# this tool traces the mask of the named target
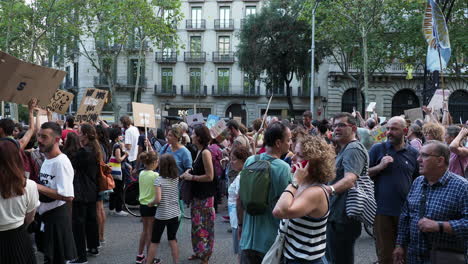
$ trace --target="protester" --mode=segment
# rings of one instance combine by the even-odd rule
[[[46,158],[40,170],[38,189],[41,203],[37,210],[40,215],[40,231],[36,233],[36,237],[38,250],[42,252],[46,263],[59,264],[63,264],[66,260],[70,260],[76,258],[76,250],[72,231],[70,211],[65,202],[71,203],[74,197],[74,188],[73,184],[74,176],[74,171],[71,163],[67,156],[60,151],[59,147],[59,143],[61,135],[61,129],[59,125],[53,122],[47,122],[42,124],[38,136],[38,143],[40,151],[44,153]]]
[[[104,237],[105,229],[106,215],[104,207],[104,200],[108,195],[109,191],[99,192],[98,195],[96,205],[98,226],[99,240],[100,246],[106,242]],[[97,138],[100,148],[102,154],[102,158],[101,160],[105,163],[107,163],[109,159],[111,151],[109,136],[107,129],[102,125],[96,125],[95,127]],[[100,121],[99,124],[105,124],[104,122]]]
[[[250,150],[250,142],[246,135],[242,134],[240,130],[240,126],[238,122],[235,120],[230,120],[226,125],[227,130],[230,134],[232,138],[233,142],[231,148],[231,149],[237,145],[241,145],[249,148]]]
[[[446,143],[450,146],[450,152],[449,171],[461,176],[466,177],[466,173],[468,166],[468,148],[463,146],[463,141],[468,133],[468,128],[461,128],[457,126],[451,126],[447,128],[447,132],[445,138]]]
[[[240,175],[237,175],[233,182],[229,185],[228,192],[228,207],[229,219],[232,230],[233,246],[234,254],[239,254],[239,243],[238,222],[236,205],[239,193],[239,187]],[[243,167],[245,162],[249,156],[249,149],[243,146],[237,146],[231,151],[230,158],[231,167],[236,171],[241,171]]]
[[[349,218],[346,214],[346,202],[348,195],[348,190],[353,187],[359,176],[367,174],[369,157],[366,148],[356,138],[357,125],[356,120],[350,113],[340,113],[335,115],[332,127],[334,130],[334,141],[340,150],[336,159],[336,177],[326,188],[331,195],[330,202],[331,207],[327,225],[327,243],[326,256],[328,261],[335,264],[350,264],[354,263],[354,249],[355,243],[361,232],[361,223],[356,220]]]
[[[431,249],[441,249],[451,253],[459,252],[460,263],[466,261],[468,224],[468,181],[448,171],[450,150],[443,142],[431,140],[425,143],[419,154],[418,159],[421,176],[415,180],[407,197],[399,219],[398,234],[395,250],[393,251],[394,263],[431,263],[430,256]]]
[[[225,194],[226,187],[224,179],[224,171],[221,164],[221,160],[223,159],[223,155],[222,150],[220,144],[215,140],[217,139],[212,139],[209,144],[208,148],[211,153],[212,157],[212,161],[214,170],[214,176],[216,179],[217,184],[216,188],[215,201],[214,208],[215,206],[215,211],[218,212],[218,205],[222,202],[222,198]]]
[[[144,152],[140,154],[139,159],[144,164],[144,169],[140,172],[138,181],[139,183],[139,193],[140,213],[142,218],[143,226],[142,232],[141,232],[138,250],[138,254],[136,258],[136,264],[140,264],[144,262],[145,258],[144,252],[146,248],[148,254],[151,241],[151,235],[153,231],[154,217],[156,213],[156,207],[148,205],[155,199],[155,191],[153,186],[155,181],[159,176],[158,172],[154,172],[158,166],[158,154],[153,151],[148,152]]]
[[[408,130],[407,137],[408,140],[410,145],[418,151],[422,148],[423,140],[422,142],[423,137],[422,128],[418,125],[414,124],[410,126]]]
[[[171,250],[173,261],[173,263],[179,263],[179,252],[176,237],[177,231],[179,227],[179,220],[181,213],[179,206],[178,173],[178,169],[174,157],[168,153],[161,156],[159,169],[161,177],[156,178],[154,183],[155,189],[155,199],[147,205],[150,206],[158,206],[156,212],[152,235],[151,238],[151,244],[148,253],[147,263],[156,263],[158,262],[153,260],[157,253],[157,249],[159,246],[160,240],[165,228],[167,227],[167,237]]]
[[[330,133],[331,127],[329,122],[327,119],[323,119],[318,123],[317,128],[318,133],[317,135],[324,139],[328,144],[331,144],[330,135],[331,137],[331,131]]]
[[[296,146],[295,153],[297,160],[293,183],[288,185],[279,199],[273,211],[274,216],[281,219],[289,219],[289,221],[281,220],[279,230],[279,232],[285,233],[286,238],[284,248],[282,254],[284,258],[284,263],[299,263],[318,264],[327,263],[325,258],[326,236],[326,225],[329,212],[329,202],[328,193],[324,186],[335,177],[334,163],[335,154],[334,149],[321,138],[317,136],[311,136],[307,135],[301,139]],[[308,163],[304,166],[302,165],[304,160]]]
[[[101,148],[98,142],[95,128],[87,122],[80,126],[78,133],[81,147],[71,159],[75,174],[73,181],[74,192],[74,196],[72,212],[72,221],[73,231],[78,258],[71,263],[87,263],[87,253],[93,256],[97,256],[99,252],[98,248],[99,244],[98,238],[99,238],[97,214],[96,204],[98,191],[98,184],[99,162],[102,158]]]
[[[445,130],[443,126],[438,123],[432,122],[428,122],[430,123],[425,123],[422,128],[424,137],[426,141],[433,140],[444,142],[444,132]]]
[[[109,196],[109,212],[111,215],[124,216],[128,216],[128,213],[122,211],[123,200],[122,199],[124,181],[123,183],[122,163],[128,155],[124,150],[124,145],[120,140],[121,134],[121,130],[117,128],[112,128],[109,130],[109,134],[111,142],[112,150],[108,165],[110,165],[112,170],[112,175],[115,183],[115,187]]]
[[[418,153],[415,149],[405,142],[405,135],[407,131],[405,119],[398,117],[392,117],[387,124],[387,142],[379,143],[375,144],[369,152],[370,162],[369,176],[374,179],[375,187],[375,196],[377,204],[377,214],[374,221],[374,233],[376,240],[376,248],[379,264],[389,264],[393,263],[392,254],[397,236],[398,220],[404,202],[414,179],[419,176],[417,157]]]
[[[264,256],[274,242],[279,224],[279,220],[272,215],[272,210],[267,210],[263,214],[253,215],[249,214],[242,206],[239,198],[237,204],[238,224],[241,235],[240,246],[241,253],[240,254],[241,263],[261,263]],[[269,125],[264,134],[264,141],[266,152],[259,155],[248,158],[244,165],[244,169],[257,159],[270,161],[270,187],[268,197],[268,201],[272,202],[270,205],[272,209],[283,191],[291,181],[290,166],[279,158],[284,154],[288,152],[291,142],[291,131],[281,123],[276,122]]]
[[[34,123],[34,112],[37,107],[37,99],[33,98],[28,102],[29,124],[28,129],[22,138],[17,141],[20,145],[20,151],[24,150],[30,139],[36,131]],[[0,119],[0,138],[10,137],[10,138],[14,139],[13,134],[16,126],[14,121],[9,118]],[[29,172],[27,168],[25,168],[25,172]],[[23,162],[24,164],[24,159]]]
[[[67,135],[69,133],[76,133],[78,132],[73,129],[74,127],[74,117],[72,116],[67,116],[66,119],[66,121],[64,125],[64,129],[62,131],[61,139],[63,143],[66,143]]]
[[[24,172],[21,158],[19,154],[19,144],[12,139],[1,138],[0,141],[0,171],[0,263],[31,264],[37,263],[31,240],[26,230],[28,226],[34,219],[36,209],[39,205],[38,192],[36,183],[24,177]]]
[[[188,149],[181,144],[182,136],[182,129],[178,126],[172,126],[167,134],[167,144],[163,146],[159,154],[162,155],[166,153],[174,155],[179,172],[179,176],[183,174],[184,172],[192,167],[192,160],[191,155]]]
[[[126,150],[128,153],[128,160],[133,169],[136,169],[136,162],[138,155],[138,142],[139,132],[137,128],[133,126],[130,117],[126,116],[122,116],[119,121],[123,124],[122,125],[125,130],[125,134],[124,141]]]
[[[197,156],[193,163],[193,168],[181,175],[182,180],[191,181],[191,192],[193,197],[190,204],[192,225],[191,231],[192,245],[194,253],[189,259],[200,259],[201,263],[207,264],[213,252],[214,242],[214,222],[215,218],[214,201],[214,196],[216,192],[216,181],[214,175],[214,171],[211,153],[208,148],[211,137],[209,129],[204,125],[197,125],[194,130],[191,138],[193,143],[197,146],[198,151]]]
[[[68,133],[66,137],[64,142],[66,143],[63,146],[62,152],[67,155],[67,156],[71,161],[77,153],[81,146],[80,145],[80,141],[79,137],[77,133]]]
[[[312,124],[312,117],[313,119],[312,112],[308,110],[304,112],[302,116],[303,117],[302,126],[306,132],[307,134],[311,134],[314,132],[315,128]]]

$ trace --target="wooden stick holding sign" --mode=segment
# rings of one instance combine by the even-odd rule
[[[269,109],[273,96],[272,94],[268,102],[266,110],[264,114],[262,123],[260,128],[257,132],[254,139],[254,145],[253,154],[256,155],[257,143],[258,135],[263,128],[264,125],[266,121],[266,119]]]
[[[148,139],[148,135],[147,130],[149,123],[149,114],[147,113],[139,113],[140,119],[143,121],[145,133],[145,143],[147,143]],[[149,151],[148,146],[148,144],[145,144],[146,145],[146,149],[147,153]]]

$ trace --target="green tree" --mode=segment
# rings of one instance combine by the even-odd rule
[[[308,23],[303,20],[298,19],[301,13],[302,1],[297,0],[291,1],[273,0],[262,8],[261,12],[255,16],[249,16],[245,22],[240,32],[239,37],[238,53],[239,65],[248,76],[252,86],[254,86],[256,80],[260,80],[265,83],[268,90],[273,94],[277,91],[286,88],[286,94],[288,99],[289,111],[291,117],[294,113],[294,107],[292,101],[292,89],[290,85],[294,76],[301,79],[307,73],[310,66],[310,55],[309,50],[311,41]]]

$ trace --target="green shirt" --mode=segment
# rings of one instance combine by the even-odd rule
[[[145,205],[146,205],[154,200],[155,196],[154,183],[157,177],[159,177],[159,174],[153,171],[145,170],[144,170],[140,172],[139,179],[139,200],[140,204]]]

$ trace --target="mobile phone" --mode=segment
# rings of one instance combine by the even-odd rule
[[[308,160],[304,160],[300,162],[303,168],[308,164]],[[292,168],[292,172],[293,174],[296,170],[296,166],[293,166]]]

